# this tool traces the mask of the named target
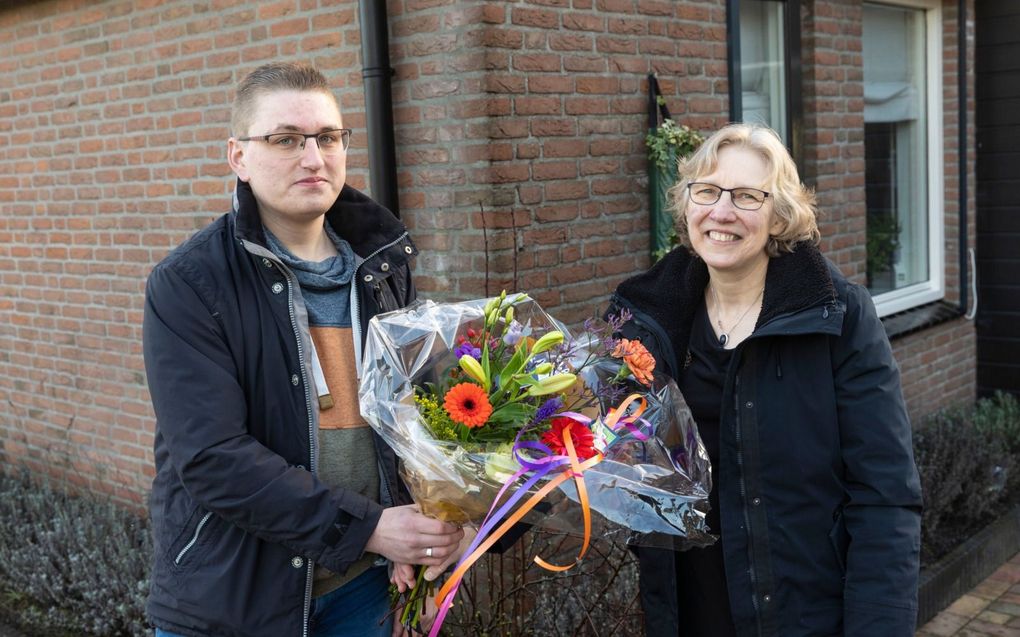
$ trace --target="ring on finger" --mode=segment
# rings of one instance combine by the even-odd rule
[[[433,557],[433,547],[427,547],[425,550],[425,555],[428,559],[429,558]]]

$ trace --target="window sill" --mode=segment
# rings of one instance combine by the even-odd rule
[[[890,340],[896,339],[921,330],[959,318],[963,315],[958,306],[944,301],[938,301],[883,317],[881,320]]]

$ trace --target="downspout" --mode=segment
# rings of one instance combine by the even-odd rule
[[[968,173],[968,132],[967,105],[968,101],[967,80],[967,55],[966,0],[958,0],[958,128],[959,210],[958,219],[960,291],[959,306],[959,314],[972,318],[968,313]]]
[[[739,0],[727,0],[727,15],[726,13],[728,59],[727,60],[729,87],[729,122],[738,122],[743,121],[741,64],[740,37],[740,21]]]
[[[386,4],[383,0],[359,0],[359,12],[361,31],[363,75],[371,195],[379,203],[400,217],[396,174],[395,144],[391,86],[392,70],[390,66]]]

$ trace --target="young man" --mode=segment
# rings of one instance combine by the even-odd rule
[[[376,313],[400,308],[415,298],[408,262],[416,252],[403,225],[391,213],[345,183],[345,159],[351,131],[344,129],[339,106],[324,77],[312,68],[275,63],[256,69],[240,83],[234,105],[227,159],[238,178],[232,210],[177,248],[154,269],[148,280],[144,322],[144,359],[156,418],[155,471],[151,500],[155,555],[147,612],[159,635],[290,636],[389,635],[386,560],[444,568],[458,556],[463,530],[417,513],[397,477],[395,455],[360,418],[356,379],[367,321]]]

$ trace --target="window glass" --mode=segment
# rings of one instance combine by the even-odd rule
[[[925,10],[866,4],[863,11],[865,162],[867,225],[867,286],[876,295],[927,282],[930,278],[929,253],[929,233],[930,207],[928,191],[929,158],[927,134],[928,116],[926,73]]]
[[[784,24],[785,1],[777,0],[739,0],[741,93],[743,121],[761,123],[773,128],[785,142],[789,144],[787,129]]]

